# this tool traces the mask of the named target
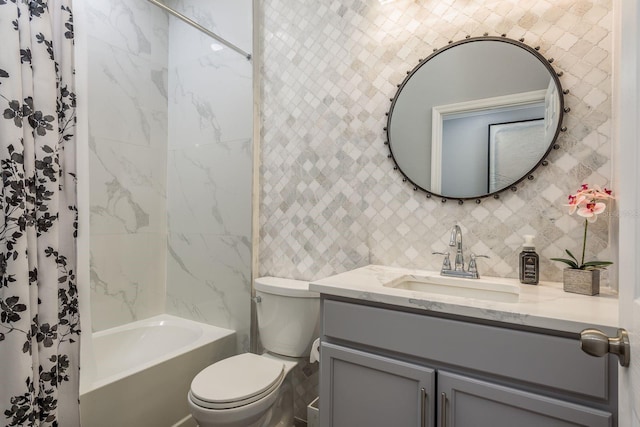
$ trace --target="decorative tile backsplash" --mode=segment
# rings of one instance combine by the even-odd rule
[[[260,218],[259,274],[312,280],[371,263],[439,270],[442,259],[431,252],[448,250],[449,231],[456,222],[462,227],[465,251],[491,256],[478,262],[483,275],[517,277],[517,258],[525,234],[533,234],[541,262],[541,280],[561,280],[561,266],[548,259],[562,255],[566,247],[578,253],[583,231],[581,218],[568,215],[562,208],[567,196],[585,182],[609,186],[611,177],[611,13],[611,0],[578,1],[506,0],[391,1],[357,0],[274,0],[263,3],[260,17],[263,37]],[[516,192],[503,193],[499,200],[488,198],[478,205],[472,202],[461,205],[431,200],[402,182],[387,154],[383,130],[390,101],[407,72],[435,48],[468,36],[487,34],[521,38],[553,60],[564,88],[570,90],[564,101],[571,109],[564,122],[568,129],[559,139],[560,148],[551,152],[548,164],[535,172],[535,179],[519,185]],[[611,259],[607,219],[591,225],[588,251],[594,258]]]

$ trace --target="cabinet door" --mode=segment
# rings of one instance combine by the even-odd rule
[[[438,371],[438,422],[440,427],[546,427],[566,427],[570,426],[607,427],[612,426],[613,416],[607,412],[559,400],[442,371]]]
[[[356,426],[379,427],[401,426],[406,427],[433,427],[435,419],[434,402],[435,375],[433,369],[323,342],[321,346],[320,381],[320,427],[352,427]]]

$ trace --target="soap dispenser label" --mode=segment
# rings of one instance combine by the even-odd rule
[[[531,257],[525,257],[524,260],[524,274],[525,278],[534,279],[535,279],[536,271],[535,262],[535,258]]]

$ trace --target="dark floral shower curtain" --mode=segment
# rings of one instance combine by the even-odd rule
[[[2,178],[0,208],[0,426],[79,426],[78,388],[79,378],[79,319],[76,280],[76,237],[77,231],[75,165],[75,102],[73,70],[73,25],[70,0],[0,0],[0,173]]]

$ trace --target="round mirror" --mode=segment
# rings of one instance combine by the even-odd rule
[[[513,187],[537,168],[554,145],[561,128],[564,106],[562,87],[556,73],[547,60],[534,49],[521,42],[503,37],[485,37],[467,38],[435,52],[410,72],[392,100],[386,130],[391,156],[406,179],[417,189],[421,189],[429,195],[461,200],[483,198]]]

